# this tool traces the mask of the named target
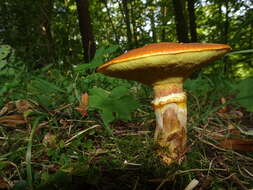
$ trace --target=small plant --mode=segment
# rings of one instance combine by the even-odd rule
[[[251,70],[252,72],[252,69],[248,69],[247,72],[244,70],[242,71],[251,74],[245,77],[242,73],[242,77],[243,75],[245,79],[242,80],[232,86],[232,91],[235,91],[236,93],[235,101],[238,103],[248,111],[251,112],[253,112],[253,95],[252,86],[253,82],[252,73],[248,72],[248,70]],[[235,51],[228,54],[227,56],[231,56],[235,55],[251,54],[253,53],[253,49],[246,49],[248,50]],[[248,56],[246,59],[248,62],[252,64],[252,57]],[[251,65],[250,68],[252,67]]]
[[[236,102],[237,102],[248,111],[251,112],[253,112],[253,92],[252,90],[253,78],[248,78],[239,82],[239,83],[234,85],[234,89],[237,93],[236,98]]]
[[[109,127],[109,123],[115,120],[121,119],[122,120],[130,120],[131,118],[131,112],[137,108],[138,107],[138,103],[134,97],[129,94],[129,90],[125,87],[124,86],[120,86],[115,88],[110,92],[103,90],[105,89],[99,88],[94,88],[89,90],[90,95],[89,100],[89,105],[91,109],[98,109],[102,119],[105,125],[107,130],[109,130],[108,125]]]
[[[1,86],[0,91],[0,106],[1,106],[7,101],[15,99],[20,99],[25,97],[26,95],[24,89],[25,84],[23,80],[26,76],[25,68],[22,62],[17,59],[14,53],[14,50],[8,45],[0,45],[0,82]]]

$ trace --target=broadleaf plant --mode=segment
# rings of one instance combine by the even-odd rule
[[[74,68],[74,70],[79,71],[83,71],[89,69],[95,70],[95,68],[103,64],[104,62],[104,57],[113,53],[119,48],[117,45],[112,45],[111,47],[105,48],[107,47],[102,47],[96,50],[96,53],[94,57],[88,65],[87,63],[81,64],[79,65]]]
[[[7,57],[11,50],[11,47],[7,45],[0,45],[0,71],[7,63],[8,62],[4,59]]]
[[[136,99],[132,96],[129,93],[129,91],[127,87],[123,86],[120,86],[115,88],[110,92],[109,92],[101,88],[93,88],[89,90],[89,108],[98,110],[105,125],[106,129],[109,129],[109,126],[110,122],[117,120],[125,120],[123,121],[131,120],[131,114],[137,107],[138,109],[138,103]]]

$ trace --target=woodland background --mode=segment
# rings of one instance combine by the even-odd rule
[[[195,178],[200,183],[195,189],[247,189],[253,187],[253,150],[252,146],[253,106],[253,0],[75,0],[23,0],[0,0],[0,164],[0,189],[77,189],[82,186],[93,189],[183,189]],[[188,97],[189,117],[188,121],[189,145],[187,157],[181,165],[164,166],[154,154],[155,146],[152,139],[155,125],[155,119],[150,102],[152,98],[152,89],[136,82],[105,77],[95,72],[96,67],[130,49],[157,42],[200,42],[229,44],[233,50],[223,58],[191,76],[184,84]]]

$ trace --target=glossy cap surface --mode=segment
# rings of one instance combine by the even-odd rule
[[[181,82],[193,72],[197,69],[219,58],[231,49],[230,46],[222,44],[198,43],[173,43],[161,42],[163,43],[158,43],[146,45],[143,47],[131,50],[119,56],[104,64],[97,68],[97,71],[106,75],[119,78],[138,81],[148,85],[157,85],[170,82]]]

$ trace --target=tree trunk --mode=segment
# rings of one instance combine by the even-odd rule
[[[228,39],[229,23],[229,9],[228,0],[225,0],[225,7],[226,9],[225,18],[223,32],[222,31],[223,35],[223,43],[226,44],[228,43]],[[231,70],[231,65],[228,61],[226,56],[223,60],[224,62],[224,72],[226,75],[230,75],[229,74]]]
[[[253,41],[252,43],[253,39],[253,23],[250,24],[249,40],[249,49],[252,49],[253,47],[252,48]],[[253,67],[253,59],[250,59],[249,62],[250,67]]]
[[[195,6],[194,8],[195,0],[187,0],[188,7],[189,21],[189,25],[191,38],[191,42],[197,42],[197,34],[196,27],[197,29],[196,24],[195,8]]]
[[[84,61],[87,62],[92,61],[90,60],[94,57],[96,49],[95,41],[93,36],[91,23],[90,19],[89,8],[89,4],[88,0],[76,0],[78,14],[80,31],[81,34],[83,47],[84,51],[83,53],[84,57]]]
[[[217,27],[216,25],[217,29],[217,35],[219,36],[218,40],[222,42],[223,38],[223,31],[222,33],[223,25],[223,18],[222,7],[222,3],[220,0],[218,3],[218,13],[220,20],[217,20]]]
[[[148,0],[146,4],[146,7],[148,7],[148,16],[150,20],[151,26],[152,38],[152,42],[155,43],[157,42],[157,37],[155,23],[155,16],[153,6],[154,8],[153,0]]]
[[[167,24],[167,8],[166,3],[164,6],[163,4],[162,11],[162,30],[161,39],[162,41],[166,41],[166,29],[165,28]]]
[[[54,59],[54,55],[55,53],[54,48],[54,44],[52,35],[51,30],[51,21],[53,6],[53,0],[43,0],[42,3],[41,7],[42,21],[40,27],[40,28],[42,35],[46,36],[45,43],[46,47],[42,47],[46,49],[46,52],[47,50],[46,56],[42,57],[44,58],[44,62],[43,65],[46,65],[52,63]]]
[[[188,28],[186,18],[184,12],[185,8],[184,7],[185,4],[184,4],[183,0],[173,0],[174,11],[176,24],[176,29],[177,37],[179,42],[189,42],[188,33]]]
[[[138,36],[137,31],[136,18],[134,12],[135,2],[136,1],[132,0],[130,5],[131,5],[130,9],[131,15],[131,20],[133,28],[133,36],[134,44],[135,48],[138,47]]]
[[[153,43],[156,43],[157,41],[157,37],[155,23],[154,13],[152,10],[150,17],[151,24],[152,38]]]
[[[127,35],[128,49],[132,49],[133,45],[132,47],[132,36],[131,27],[129,14],[128,3],[127,1],[129,0],[122,0],[123,6],[124,16],[124,20],[126,25],[127,31]]]
[[[119,44],[119,38],[117,34],[117,32],[114,25],[113,21],[111,17],[110,11],[107,4],[107,0],[103,0],[103,2],[106,8],[107,13],[109,20],[110,23],[113,31],[114,32],[115,40],[116,43]]]
[[[229,13],[229,9],[228,0],[225,0],[225,4],[226,10],[225,16],[224,29],[223,38],[224,36],[223,43],[227,44],[228,42],[228,38],[229,24],[229,15],[228,17]]]

